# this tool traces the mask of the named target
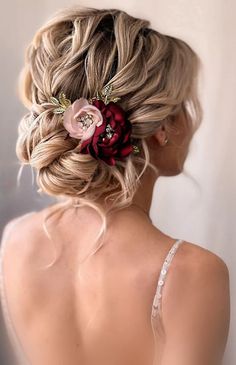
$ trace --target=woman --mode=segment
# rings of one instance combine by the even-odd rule
[[[59,13],[38,31],[28,48],[21,83],[22,100],[29,111],[20,123],[17,154],[23,165],[30,164],[36,171],[39,191],[58,198],[58,203],[36,212],[31,212],[12,221],[5,227],[2,244],[2,304],[10,337],[17,355],[23,364],[42,365],[122,365],[145,365],[154,363],[166,365],[215,365],[221,363],[227,339],[229,320],[229,279],[226,264],[218,256],[192,243],[166,235],[153,225],[149,215],[154,185],[159,176],[173,176],[182,172],[192,136],[200,124],[201,111],[197,96],[197,79],[199,60],[194,51],[183,41],[160,33],[150,28],[148,21],[135,18],[122,11],[113,9],[70,8]]]

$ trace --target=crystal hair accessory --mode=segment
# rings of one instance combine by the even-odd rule
[[[77,99],[73,103],[67,98],[63,92],[60,93],[58,99],[54,97],[50,98],[51,103],[55,105],[54,114],[63,114],[63,124],[68,133],[67,137],[75,138],[80,140],[79,145],[79,151],[83,154],[90,154],[96,159],[100,159],[112,166],[116,164],[116,160],[122,160],[132,153],[140,153],[138,146],[132,145],[131,140],[132,125],[127,118],[123,109],[115,103],[121,98],[110,96],[113,89],[111,83],[103,88],[101,92],[97,92],[95,97],[90,99],[82,98]]]

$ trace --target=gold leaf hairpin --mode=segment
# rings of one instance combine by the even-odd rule
[[[70,100],[66,98],[65,94],[62,92],[60,92],[58,99],[55,97],[50,97],[50,99],[51,103],[58,107],[53,110],[54,115],[55,114],[63,114],[67,108],[71,105],[71,101]]]
[[[70,100],[66,98],[66,96],[64,92],[60,92],[58,99],[57,98],[52,96],[50,97],[50,101],[52,104],[56,106],[56,107],[53,111],[54,114],[63,114],[68,107],[72,104]],[[112,83],[107,85],[100,91],[96,91],[96,95],[93,99],[102,100],[105,104],[106,105],[110,103],[111,101],[115,103],[119,100],[120,100],[120,97],[114,97],[111,96],[113,89]]]
[[[112,84],[108,84],[108,85],[104,87],[101,91],[97,91],[96,94],[96,99],[101,100],[107,105],[108,103],[112,101],[112,102],[116,102],[121,99],[119,98],[121,97],[112,97],[111,94],[113,90],[113,88]]]

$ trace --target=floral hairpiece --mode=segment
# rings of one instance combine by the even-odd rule
[[[90,99],[82,98],[77,99],[73,103],[67,98],[63,92],[60,93],[58,99],[54,97],[50,98],[51,103],[57,107],[53,110],[53,114],[63,114],[63,124],[68,133],[67,137],[72,137],[80,140],[79,145],[79,152],[85,154],[90,154],[96,159],[100,159],[112,166],[116,164],[116,159],[123,159],[133,152],[140,153],[138,146],[132,145],[131,138],[132,124],[126,117],[124,110],[116,102],[121,98],[110,96],[113,89],[111,83],[103,88],[101,92],[97,92],[95,97]]]

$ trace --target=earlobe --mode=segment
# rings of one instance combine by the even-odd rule
[[[166,136],[165,126],[163,125],[161,125],[156,131],[154,135],[155,138],[158,142],[160,146],[165,146],[168,141],[167,134]]]

